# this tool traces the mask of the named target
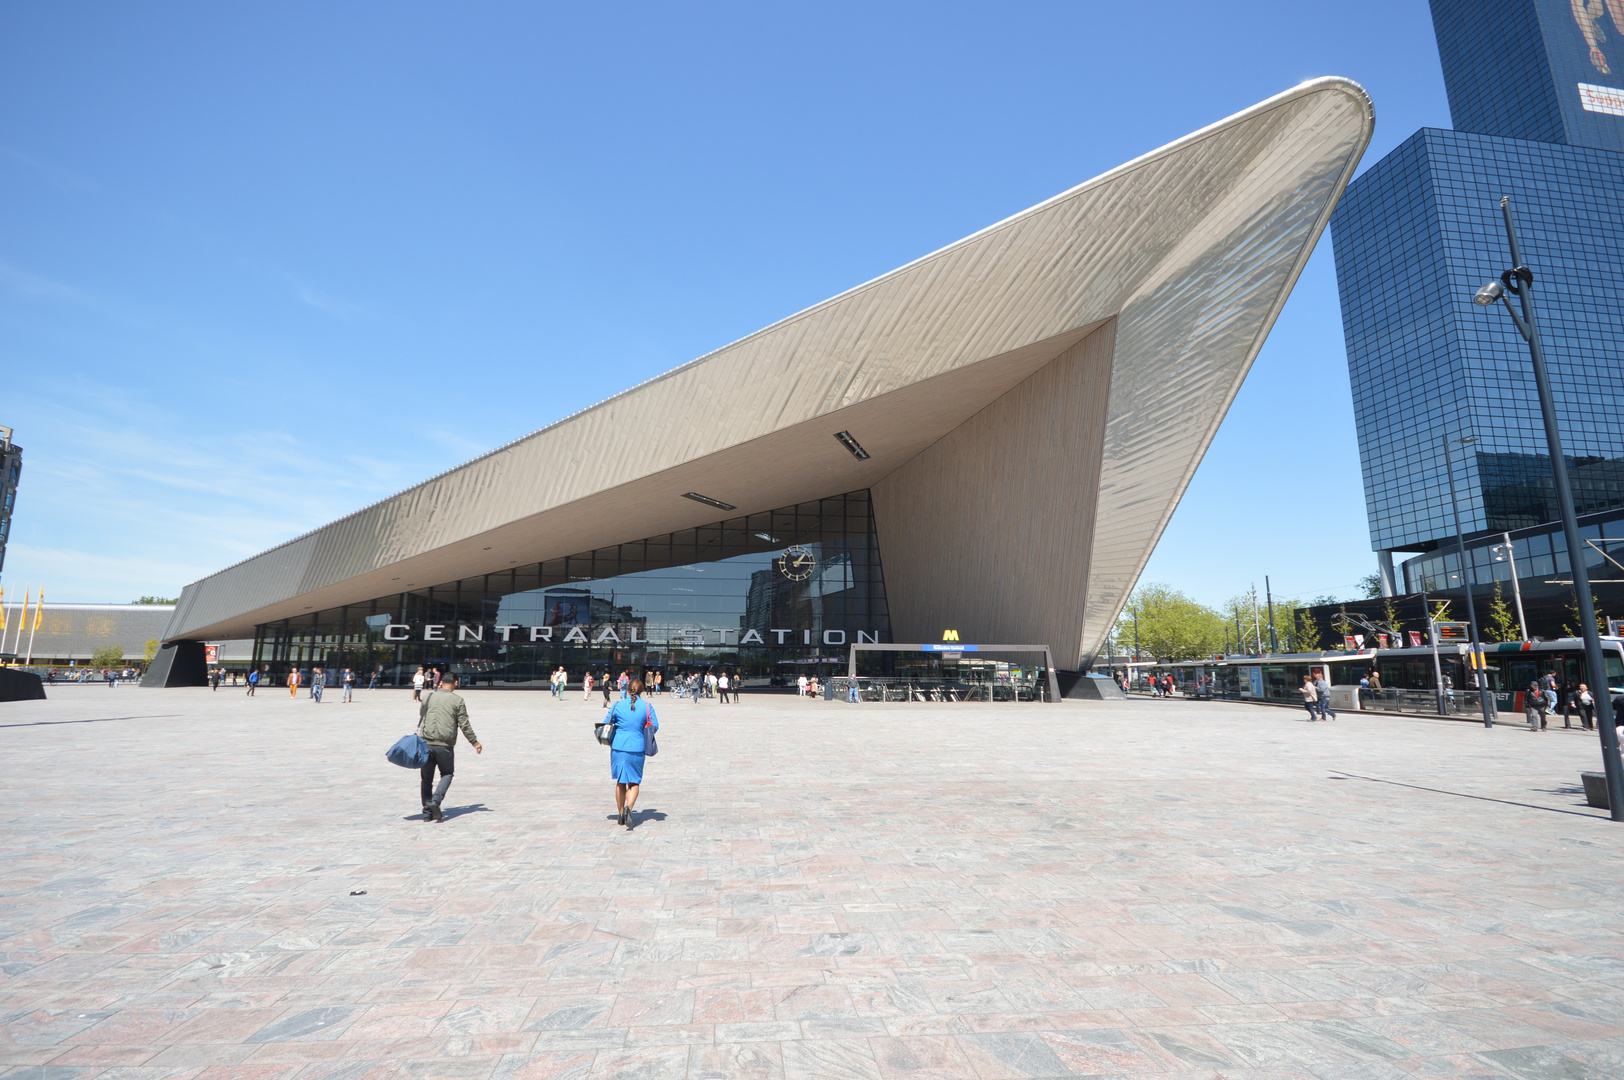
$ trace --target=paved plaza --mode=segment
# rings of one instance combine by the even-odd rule
[[[1176,701],[1043,705],[860,705],[747,695],[742,705],[662,701],[661,755],[651,761],[635,830],[616,828],[606,751],[590,738],[598,704],[528,692],[468,691],[483,757],[461,746],[444,823],[420,820],[416,775],[386,763],[383,751],[416,722],[408,691],[359,692],[354,705],[264,692],[53,687],[50,701],[0,705],[11,826],[4,837],[0,1076],[15,1078],[625,1078],[629,1080],[1004,1078],[1067,1076],[1316,1078],[1624,1077],[1624,828],[1584,805],[1578,772],[1600,766],[1594,736],[1355,715],[1311,725],[1290,709]]]

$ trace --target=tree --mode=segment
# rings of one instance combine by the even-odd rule
[[[1570,586],[1570,598],[1565,608],[1568,619],[1563,622],[1563,632],[1566,637],[1580,637],[1579,625],[1580,621],[1576,590]],[[1594,617],[1599,629],[1604,632],[1608,622],[1593,594],[1592,598]]]
[[[160,641],[155,638],[149,640],[145,645],[143,650],[144,656],[144,664],[150,666],[154,659],[160,647]]]
[[[1370,599],[1378,598],[1382,595],[1380,574],[1372,573],[1359,579],[1359,587],[1363,594],[1363,598]]]
[[[1395,637],[1400,637],[1404,624],[1399,618],[1392,597],[1387,597],[1384,601],[1383,609],[1385,626],[1388,632]]]
[[[1492,642],[1502,642],[1519,640],[1520,634],[1517,622],[1513,613],[1503,597],[1500,582],[1496,581],[1494,585],[1493,598],[1489,606],[1484,628],[1486,637]]]
[[[178,598],[165,598],[157,596],[145,595],[132,602],[138,605],[172,605],[178,603]]]
[[[1337,615],[1333,617],[1332,624],[1338,635],[1345,640],[1353,631],[1353,625],[1348,618],[1345,605],[1341,605]]]
[[[1305,652],[1321,650],[1320,632],[1317,621],[1312,618],[1308,607],[1295,608],[1295,632],[1294,651]]]
[[[119,644],[111,644],[99,647],[94,651],[91,660],[91,665],[96,668],[111,668],[121,666],[123,662],[124,652],[123,646]]]
[[[1146,583],[1137,588],[1126,605],[1118,627],[1118,638],[1131,654],[1136,620],[1140,653],[1165,661],[1195,659],[1219,652],[1224,645],[1224,617],[1164,583]]]

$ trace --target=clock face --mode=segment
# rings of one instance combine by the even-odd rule
[[[809,548],[799,545],[793,545],[785,550],[784,554],[776,560],[778,570],[785,578],[795,581],[804,581],[810,578],[816,566],[816,556]]]

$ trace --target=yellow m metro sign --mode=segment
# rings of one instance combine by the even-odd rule
[[[951,641],[959,641],[960,637],[958,631],[952,629],[944,630],[943,639],[944,642]]]

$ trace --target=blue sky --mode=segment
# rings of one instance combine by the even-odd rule
[[[0,423],[15,427],[27,464],[3,580],[8,592],[43,583],[51,601],[117,601],[164,593],[398,490],[956,239],[1310,77],[1332,73],[1360,80],[1376,100],[1377,128],[1366,167],[1420,126],[1450,126],[1427,5],[1158,4],[821,4],[817,5],[11,4],[0,10]],[[1375,564],[1368,543],[1329,234],[1303,276],[1145,573],[1214,604],[1271,574],[1278,595],[1350,594]],[[748,386],[716,406],[749,409]]]

